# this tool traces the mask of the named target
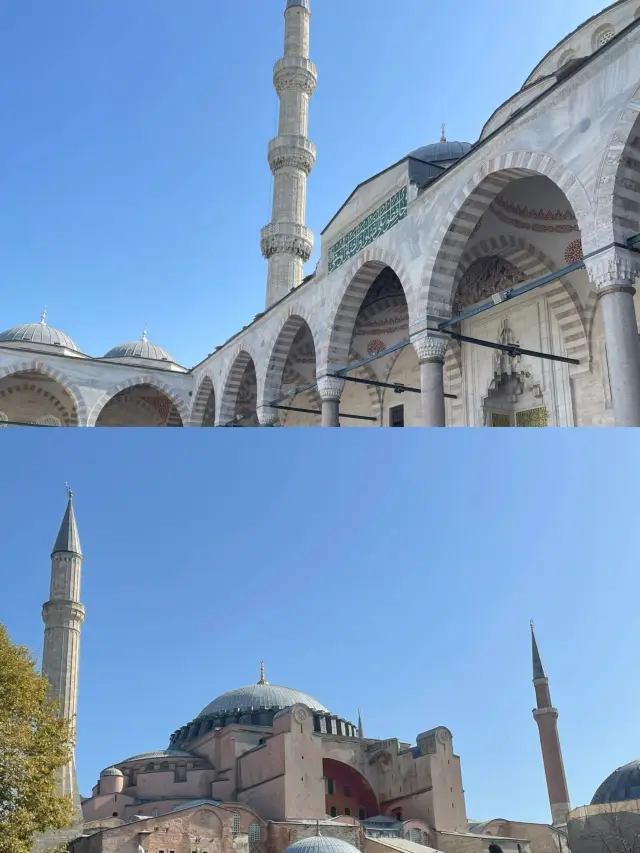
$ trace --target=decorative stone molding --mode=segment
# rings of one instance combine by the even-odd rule
[[[315,90],[318,78],[316,66],[311,60],[300,56],[292,56],[279,59],[274,68],[274,85],[279,97],[286,89],[295,89],[311,97]]]
[[[340,400],[345,384],[345,380],[338,377],[330,376],[322,376],[317,381],[317,390],[322,401],[333,401]]]
[[[435,362],[444,362],[445,354],[450,341],[449,336],[437,332],[429,331],[424,331],[411,338],[411,342],[415,349],[420,363]]]
[[[276,254],[290,254],[300,258],[306,263],[313,253],[314,239],[313,232],[305,226],[288,222],[276,222],[265,226],[261,232],[261,248],[263,256],[267,260]]]
[[[274,427],[279,421],[280,416],[278,410],[268,406],[259,406],[257,409],[257,416],[261,427]]]
[[[280,136],[271,140],[268,147],[268,161],[272,173],[286,167],[301,169],[308,177],[316,161],[316,146],[304,136]]]
[[[613,288],[633,288],[636,279],[640,274],[640,257],[627,250],[614,247],[585,260],[585,264],[591,281],[599,292]]]

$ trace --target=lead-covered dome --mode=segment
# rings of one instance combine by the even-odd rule
[[[40,322],[18,325],[0,333],[0,342],[20,342],[53,346],[64,348],[78,352],[78,348],[74,341],[66,334],[57,328],[47,325],[46,320],[46,312],[42,312]]]
[[[310,837],[298,840],[286,848],[285,853],[293,852],[291,853],[359,853],[358,848],[341,839],[320,835],[315,835]]]
[[[413,158],[432,163],[444,163],[456,161],[467,154],[473,147],[471,143],[455,141],[448,141],[443,139],[439,142],[430,144],[417,149],[411,152],[409,156]]]
[[[314,711],[328,712],[328,709],[308,694],[290,688],[273,685],[266,681],[264,673],[264,667],[261,663],[261,676],[258,683],[226,692],[209,703],[200,713],[197,719],[212,715],[263,708],[268,709],[283,709],[296,704],[302,704]]]
[[[591,805],[596,805],[621,802],[640,798],[640,760],[634,760],[617,769],[600,785],[591,801]]]
[[[175,363],[171,355],[163,348],[148,341],[145,328],[139,340],[130,342],[126,342],[115,347],[108,351],[103,358],[108,359],[124,358],[128,359],[133,358],[141,358],[151,360],[169,362]]]
[[[123,773],[117,768],[112,766],[103,770],[100,774],[100,778],[115,777],[122,777]]]

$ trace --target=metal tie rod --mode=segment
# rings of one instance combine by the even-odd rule
[[[322,414],[321,410],[294,407],[279,405],[271,405],[270,408],[280,410],[321,415]],[[339,415],[342,418],[353,419],[377,422],[377,418],[369,416],[350,414],[340,412]]]
[[[513,356],[518,355],[527,355],[544,359],[566,363],[574,365],[579,365],[580,361],[576,359],[550,354],[521,348],[519,345],[506,345],[475,338],[448,331],[447,332],[450,336],[458,341],[465,342],[503,351],[508,353]]]
[[[422,389],[404,385],[401,383],[386,383],[381,381],[358,378],[346,376],[340,376],[334,375],[334,378],[338,378],[350,382],[372,386],[393,389],[395,393],[400,394],[407,392],[420,394]],[[445,393],[444,397],[451,399],[457,399],[457,395],[447,394]]]

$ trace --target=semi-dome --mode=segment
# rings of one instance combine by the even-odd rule
[[[448,141],[443,139],[439,142],[430,144],[417,149],[411,152],[409,156],[413,158],[432,163],[443,163],[457,160],[466,155],[473,147],[471,143],[455,141]]]
[[[46,311],[43,311],[40,322],[18,325],[0,333],[0,342],[21,342],[37,344],[42,344],[64,348],[75,351],[79,351],[74,341],[67,334],[56,328],[46,324]]]
[[[114,767],[110,767],[103,770],[100,775],[100,778],[113,777],[119,777],[123,776],[122,772],[118,768]]]
[[[229,691],[216,698],[201,711],[198,718],[221,713],[262,708],[276,708],[281,709],[297,704],[302,704],[314,711],[328,712],[327,708],[309,695],[294,689],[269,684],[264,678],[264,670],[262,667],[260,681],[256,684]]]
[[[130,342],[126,342],[115,347],[108,351],[104,357],[105,359],[128,358],[141,358],[150,360],[170,362],[175,363],[174,359],[166,350],[159,346],[148,341],[145,328],[139,340]]]
[[[600,785],[591,801],[591,805],[596,805],[621,802],[640,798],[640,760],[634,760],[617,769]]]
[[[358,853],[358,848],[341,839],[322,835],[315,835],[310,837],[298,840],[286,848],[285,853],[293,852],[291,853]]]

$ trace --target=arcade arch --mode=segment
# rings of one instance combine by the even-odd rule
[[[65,388],[58,379],[41,369],[19,369],[2,377],[0,381],[0,424],[4,426],[34,425],[39,426],[78,426],[79,422],[78,412],[79,408],[77,395],[69,388]]]
[[[257,407],[257,383],[256,362],[250,353],[243,349],[237,355],[233,361],[224,383],[219,415],[219,426],[258,426]]]
[[[179,410],[176,400],[164,390],[149,383],[141,382],[106,395],[106,399],[95,405],[93,416],[94,425],[98,427],[183,427],[185,412]]]
[[[346,814],[361,819],[375,816],[379,814],[379,804],[371,786],[365,777],[357,770],[350,765],[335,759],[323,758],[323,775],[325,779],[325,806],[327,815],[337,816]]]
[[[202,379],[199,385],[192,408],[191,421],[192,426],[207,427],[215,427],[216,403],[215,391],[212,379],[206,374]]]
[[[316,378],[316,347],[313,333],[306,319],[293,312],[286,320],[277,337],[268,362],[264,393],[264,405],[282,397],[295,389],[314,382]],[[302,409],[321,410],[321,400],[315,387],[289,398],[282,405]],[[284,426],[319,426],[319,415],[301,412],[280,410],[280,423]]]

